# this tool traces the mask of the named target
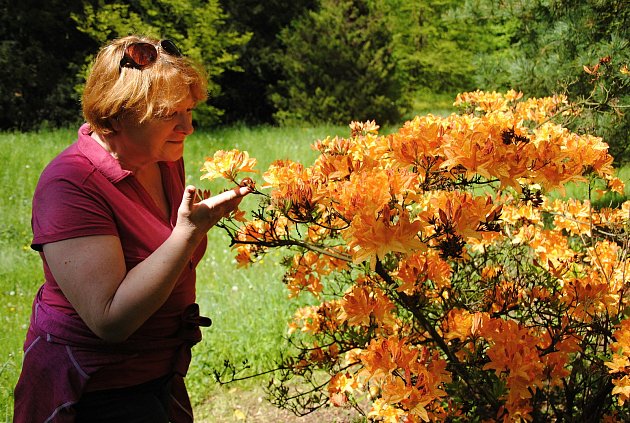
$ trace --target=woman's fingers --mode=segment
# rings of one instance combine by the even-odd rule
[[[243,197],[252,192],[250,187],[235,187],[234,189],[226,191],[197,203],[195,207],[196,211],[194,214],[201,213],[202,216],[205,215],[204,220],[212,226],[213,226],[221,219],[227,216],[238,207]]]
[[[189,185],[185,187],[184,193],[182,199],[181,207],[188,212],[192,209],[195,199],[196,189],[193,185]]]
[[[243,197],[252,192],[252,188],[245,186],[232,189],[198,202],[196,196],[197,190],[194,186],[190,185],[185,188],[179,212],[178,221],[181,225],[189,227],[196,231],[206,232],[220,220],[228,215],[238,207]]]
[[[231,190],[225,191],[219,194],[209,198],[203,201],[208,207],[212,208],[216,208],[220,207],[223,208],[228,212],[232,210],[238,206],[243,197],[252,192],[250,187],[245,186],[243,187],[236,187]]]

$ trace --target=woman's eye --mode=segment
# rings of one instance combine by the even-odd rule
[[[180,114],[184,115],[189,116],[191,115],[194,108],[195,107],[189,107],[191,108],[186,108],[178,109],[171,111],[165,112],[159,116],[159,119],[164,120],[170,120],[174,119]]]

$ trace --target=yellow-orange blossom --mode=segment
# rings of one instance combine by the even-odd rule
[[[462,412],[450,402],[444,389],[453,376],[446,363],[482,354],[487,361],[482,370],[493,372],[505,386],[499,418],[505,421],[532,420],[532,392],[557,388],[568,375],[570,360],[580,351],[583,334],[571,328],[589,325],[603,317],[618,322],[607,364],[618,403],[630,402],[630,323],[627,315],[629,258],[618,244],[605,239],[575,250],[575,240],[595,238],[595,226],[624,233],[630,211],[628,202],[616,209],[593,210],[589,202],[528,198],[529,193],[563,189],[566,182],[584,182],[592,174],[602,179],[610,189],[623,193],[623,184],[615,176],[607,146],[599,137],[574,134],[551,119],[566,108],[568,101],[563,96],[523,100],[520,92],[496,93],[478,92],[460,94],[454,104],[467,107],[465,113],[442,117],[429,115],[415,118],[391,135],[380,136],[375,122],[351,123],[351,138],[326,138],[313,145],[321,154],[311,167],[292,161],[276,161],[264,175],[265,185],[270,188],[268,209],[275,220],[254,219],[233,230],[240,264],[254,262],[254,255],[282,239],[300,247],[285,278],[292,296],[306,290],[319,296],[324,278],[332,273],[355,268],[355,282],[338,298],[299,310],[290,329],[314,335],[347,328],[373,331],[371,341],[338,355],[339,345],[317,348],[322,353],[311,357],[313,363],[321,359],[344,361],[351,365],[333,376],[327,388],[333,405],[345,405],[348,397],[370,392],[373,403],[369,416],[391,422],[441,420]],[[484,292],[477,310],[469,310],[452,302],[453,264],[466,262],[500,244],[522,249],[524,256],[553,281],[552,288],[526,283],[497,262],[479,271],[479,283],[495,287]],[[235,181],[238,172],[253,171],[254,162],[246,152],[219,152],[204,163],[205,178],[221,177]],[[549,300],[563,309],[558,328],[511,317],[510,310]],[[442,314],[435,333],[419,331],[408,313],[399,313],[405,298],[420,298]],[[453,357],[445,352],[455,344]],[[301,224],[308,229],[291,232]]]

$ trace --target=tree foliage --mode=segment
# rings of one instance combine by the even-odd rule
[[[389,136],[379,135],[375,122],[352,122],[349,138],[329,137],[313,144],[320,155],[311,166],[288,160],[275,161],[263,175],[260,206],[248,220],[241,212],[220,223],[232,239],[239,265],[249,265],[274,248],[287,251],[285,280],[290,296],[312,295],[313,304],[298,309],[290,326],[292,344],[268,387],[273,402],[303,415],[325,405],[353,407],[376,421],[628,421],[630,394],[629,220],[630,201],[615,208],[593,209],[589,200],[549,200],[545,194],[572,181],[587,183],[592,196],[600,189],[623,192],[623,183],[616,178],[606,144],[597,136],[572,132],[563,126],[575,107],[563,96],[524,99],[521,93],[475,92],[460,94],[455,101],[461,112],[443,118],[430,115],[415,117]],[[256,162],[243,151],[219,152],[205,162],[202,178],[222,177],[239,184],[239,173],[252,171]]]
[[[605,138],[618,163],[630,159],[628,135],[630,128],[629,105],[629,9],[624,0],[590,0],[577,3],[564,0],[430,0],[419,2],[404,0],[315,0],[255,2],[251,0],[162,0],[156,1],[72,0],[68,2],[32,0],[17,2],[1,1],[0,58],[2,77],[0,81],[0,128],[32,129],[42,125],[62,126],[79,120],[78,88],[87,66],[86,59],[107,39],[137,31],[174,39],[184,51],[206,64],[210,78],[210,102],[196,115],[201,124],[242,121],[250,123],[329,121],[345,123],[351,120],[375,119],[382,123],[398,121],[411,108],[411,101],[438,93],[453,94],[476,89],[497,90],[517,89],[537,97],[561,92],[584,108],[567,127],[577,132],[597,134]]]
[[[260,123],[272,123],[275,110],[269,96],[282,74],[281,65],[274,60],[274,55],[280,49],[279,32],[289,26],[292,21],[315,7],[318,2],[314,0],[289,1],[285,0],[272,0],[263,2],[252,0],[222,0],[222,7],[229,16],[229,23],[238,33],[252,33],[251,39],[241,48],[238,61],[239,69],[228,70],[222,74],[219,80],[222,91],[220,96],[210,101],[225,112],[222,121],[228,123],[239,121],[255,124]]]
[[[76,30],[69,16],[69,12],[81,10],[83,2],[78,0],[65,1],[55,0],[46,1],[28,0],[20,1],[0,0],[0,129],[33,130],[45,125],[56,126],[78,121],[80,114],[79,100],[73,88],[77,81],[76,77],[85,54],[94,46],[91,40]]]
[[[383,1],[349,0],[321,0],[318,11],[312,11],[292,23],[290,27],[282,31],[280,37],[285,49],[277,56],[284,73],[271,100],[277,108],[276,119],[282,122],[326,122],[343,123],[355,119],[374,118],[384,122],[396,122],[409,104],[409,95],[405,89],[393,50],[394,34],[389,27]]]
[[[475,54],[485,51],[493,51],[505,41],[498,32],[478,31],[475,26],[463,25],[461,20],[454,21],[448,13],[461,3],[456,0],[432,0],[420,2],[412,2],[401,0],[389,0],[384,3],[389,26],[394,34],[394,54],[408,81],[408,88],[414,91],[420,90],[435,93],[446,93],[453,94],[474,88],[474,74],[473,59]]]

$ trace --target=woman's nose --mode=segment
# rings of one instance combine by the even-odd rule
[[[177,129],[186,135],[190,135],[194,132],[194,128],[192,122],[192,115],[190,114],[185,114],[184,116],[180,118]]]

